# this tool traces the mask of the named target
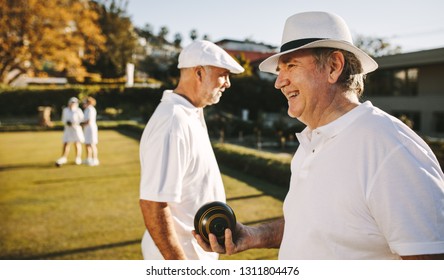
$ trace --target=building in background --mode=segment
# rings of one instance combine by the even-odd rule
[[[249,40],[241,41],[229,39],[224,39],[214,43],[222,48],[228,53],[235,58],[242,57],[249,62],[252,67],[254,72],[262,79],[275,79],[275,75],[259,71],[258,67],[261,62],[270,56],[277,52],[277,47],[267,44],[254,42]]]
[[[406,120],[410,120],[414,130],[421,135],[435,137],[444,137],[444,48],[438,48],[429,50],[385,56],[375,58],[379,65],[379,67],[375,72],[368,74],[365,87],[363,99],[371,101],[374,105],[399,118]]]

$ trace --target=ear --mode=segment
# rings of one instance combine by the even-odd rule
[[[199,81],[202,81],[202,74],[203,68],[200,66],[194,68],[196,69],[194,70],[195,74]]]
[[[328,80],[331,84],[336,83],[342,73],[343,69],[344,69],[345,61],[344,55],[339,51],[336,51],[331,54],[328,65],[329,73]]]

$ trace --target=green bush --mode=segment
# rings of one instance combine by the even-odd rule
[[[48,106],[52,108],[52,118],[57,119],[61,117],[62,108],[66,106],[70,97],[77,97],[81,99],[86,96],[93,96],[97,101],[96,109],[101,117],[107,117],[106,110],[109,107],[121,113],[114,118],[125,119],[140,118],[145,122],[152,113],[159,102],[162,94],[162,89],[138,88],[126,88],[123,86],[102,86],[92,85],[90,86],[83,86],[61,87],[50,86],[42,87],[32,87],[13,89],[0,88],[0,117],[28,117],[37,115],[39,106]]]
[[[284,188],[288,188],[291,174],[290,168],[291,156],[283,156],[267,152],[264,152],[252,149],[230,144],[213,143],[213,148],[218,162],[229,167],[264,180]]]

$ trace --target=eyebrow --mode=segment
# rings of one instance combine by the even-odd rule
[[[293,56],[288,55],[284,55],[280,57],[278,61],[277,68],[276,66],[276,71],[279,72],[280,70],[279,64],[281,63],[282,64],[286,64],[294,60],[295,64],[296,63],[299,61]]]

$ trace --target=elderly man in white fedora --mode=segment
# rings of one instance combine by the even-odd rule
[[[214,201],[226,201],[221,175],[211,145],[203,114],[203,107],[218,103],[224,91],[230,87],[230,73],[238,74],[245,70],[232,57],[221,48],[213,43],[204,40],[195,41],[183,49],[179,56],[180,79],[175,89],[164,91],[161,101],[145,127],[140,144],[141,179],[140,184],[140,205],[147,229],[142,240],[142,251],[144,259],[217,259],[219,254],[206,252],[198,245],[191,232],[194,227],[194,215],[203,204]]]
[[[224,247],[218,244],[214,235],[210,235],[210,245],[203,242],[202,238],[194,233],[196,239],[205,250],[232,254],[251,248],[280,248],[278,259],[444,259],[444,175],[434,154],[424,141],[402,122],[372,105],[369,101],[360,103],[364,75],[376,69],[377,63],[354,45],[347,25],[342,18],[334,14],[323,12],[306,12],[293,15],[285,23],[281,51],[260,63],[260,70],[278,75],[274,86],[281,91],[288,100],[288,114],[304,123],[306,127],[302,132],[296,134],[300,144],[291,163],[292,172],[289,190],[283,205],[284,218],[254,227],[238,224],[234,234],[227,228]]]

